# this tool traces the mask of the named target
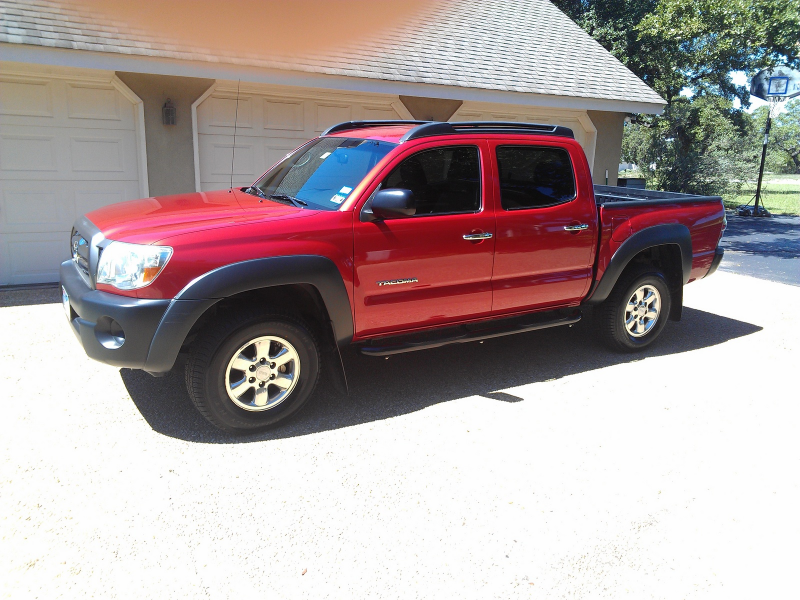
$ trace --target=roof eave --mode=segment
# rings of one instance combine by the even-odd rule
[[[531,106],[632,113],[660,114],[667,103],[653,92],[654,102],[633,101],[621,98],[600,98],[546,94],[411,82],[325,74],[313,72],[284,70],[217,62],[187,60],[61,48],[3,42],[0,45],[0,60],[44,65],[208,78],[294,86],[313,87],[346,92],[356,91],[397,95],[412,95],[455,100],[514,104]]]

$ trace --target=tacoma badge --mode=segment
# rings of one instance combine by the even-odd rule
[[[383,281],[378,281],[377,284],[379,286],[396,285],[419,282],[417,278],[402,278],[404,279],[399,279]]]

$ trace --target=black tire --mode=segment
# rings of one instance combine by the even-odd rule
[[[623,274],[607,299],[598,307],[596,325],[601,342],[614,351],[633,352],[642,350],[654,342],[666,325],[671,307],[671,298],[668,285],[663,273],[655,267],[644,266],[631,269]],[[632,334],[626,326],[626,315],[629,301],[637,290],[646,286],[654,287],[660,297],[660,305],[656,318],[648,320],[646,315],[641,315],[647,325],[640,325],[636,334]]]
[[[216,427],[234,433],[249,432],[274,426],[294,416],[307,402],[317,385],[320,375],[320,356],[319,345],[310,329],[301,320],[285,315],[267,315],[255,313],[230,314],[212,325],[200,334],[193,345],[185,370],[186,385],[190,398],[200,413]],[[273,395],[280,396],[280,388],[271,383],[267,375],[265,381],[248,376],[258,374],[229,369],[229,363],[243,346],[262,337],[274,337],[286,341],[298,357],[296,381],[284,398],[273,407],[256,407],[254,397],[259,385],[271,390]],[[250,406],[249,410],[241,407],[229,394],[226,382],[233,375],[256,380],[252,394],[245,393],[238,403]],[[263,365],[265,374],[270,371],[270,362]],[[283,348],[276,341],[274,346],[267,344],[268,348]],[[258,368],[262,363],[254,362]]]

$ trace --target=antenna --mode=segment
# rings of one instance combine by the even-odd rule
[[[232,190],[233,184],[232,186],[234,171],[235,155],[236,137],[238,122],[239,95],[240,90],[240,86],[241,80],[239,79],[237,83],[237,92],[236,103],[235,120],[233,141],[232,156],[231,172],[230,179],[230,187]]]

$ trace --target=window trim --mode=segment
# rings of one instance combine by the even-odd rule
[[[478,182],[479,206],[477,210],[473,211],[448,212],[417,214],[392,220],[404,220],[428,217],[448,216],[459,215],[472,215],[481,213],[485,208],[484,196],[483,191],[484,163],[480,144],[450,144],[427,147],[411,153],[407,156],[399,161],[385,176],[380,179],[378,185],[362,208],[362,212],[371,204],[372,198],[377,191],[381,189],[401,189],[399,188],[384,188],[383,185],[386,179],[404,162],[419,154],[426,152],[443,149],[456,148],[472,148],[477,151],[479,172]]]
[[[501,210],[508,212],[512,212],[524,210],[534,210],[553,207],[567,204],[576,200],[578,196],[578,188],[575,168],[570,151],[566,148],[561,146],[538,144],[498,144],[494,149],[494,156],[497,167],[497,176],[499,195],[499,202]],[[572,175],[574,193],[572,197],[568,199],[543,205],[525,207],[507,208],[503,206],[502,189],[503,189],[500,172],[500,162],[497,154],[499,149],[508,147],[517,148],[542,148],[547,149],[560,150],[566,153]]]

